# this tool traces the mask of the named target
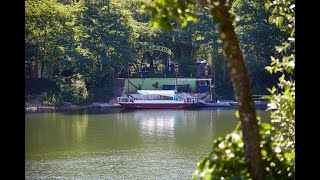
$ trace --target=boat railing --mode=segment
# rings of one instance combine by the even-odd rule
[[[197,103],[197,97],[190,97],[186,98],[185,102],[188,103]]]
[[[151,101],[164,101],[169,100],[182,101],[184,98],[184,102],[187,103],[197,103],[198,101],[197,97],[192,97],[180,98],[182,97],[170,98],[166,99],[162,97],[163,98],[159,98],[159,96],[148,95],[146,96],[142,95],[144,96],[130,98],[128,97],[117,97],[117,99],[118,103],[129,102],[135,102],[136,100]]]
[[[140,95],[136,96],[135,100],[160,100],[164,98],[159,95],[154,94],[150,94],[148,95]]]
[[[128,97],[117,97],[117,101],[118,103],[125,102],[129,102],[130,101]]]

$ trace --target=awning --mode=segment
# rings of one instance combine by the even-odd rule
[[[160,95],[165,96],[174,97],[175,91],[173,90],[138,90],[137,92],[138,94],[147,95]]]

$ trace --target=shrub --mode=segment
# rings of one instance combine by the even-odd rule
[[[59,104],[63,102],[68,102],[78,104],[83,103],[87,100],[88,94],[84,79],[83,78],[79,73],[72,75],[68,77],[61,77],[57,80],[57,84],[58,84],[60,88],[60,92],[58,93],[53,94],[51,98],[55,98],[57,103]]]

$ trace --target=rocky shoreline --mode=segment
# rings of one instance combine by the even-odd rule
[[[114,104],[104,103],[94,102],[88,105],[76,105],[67,103],[62,106],[57,107],[53,106],[41,105],[28,105],[25,107],[25,111],[28,112],[32,112],[52,110],[72,110],[81,109],[98,108],[113,108],[122,107],[118,104]]]
[[[61,106],[57,107],[58,106],[49,105],[45,105],[41,102],[43,102],[43,95],[34,95],[26,98],[25,103],[25,111],[28,112],[48,111],[55,110],[73,110],[80,109],[99,108],[108,108],[121,107],[118,103],[114,103],[98,102],[93,102],[89,104],[81,105],[77,105],[70,103],[65,103]]]

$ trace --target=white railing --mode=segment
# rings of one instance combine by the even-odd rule
[[[197,103],[198,101],[197,97],[188,97],[184,99],[179,98],[174,100],[173,99],[169,100],[159,99],[153,99],[149,97],[149,98],[142,97],[138,98],[119,97],[117,97],[117,101],[118,103],[129,102],[143,103],[141,102],[149,103],[171,103],[169,102],[179,103],[183,102],[188,103]]]
[[[189,103],[197,103],[197,97],[190,97],[186,98],[186,101],[184,102]]]
[[[129,102],[129,98],[127,97],[117,97],[117,101],[118,103],[125,102]]]

